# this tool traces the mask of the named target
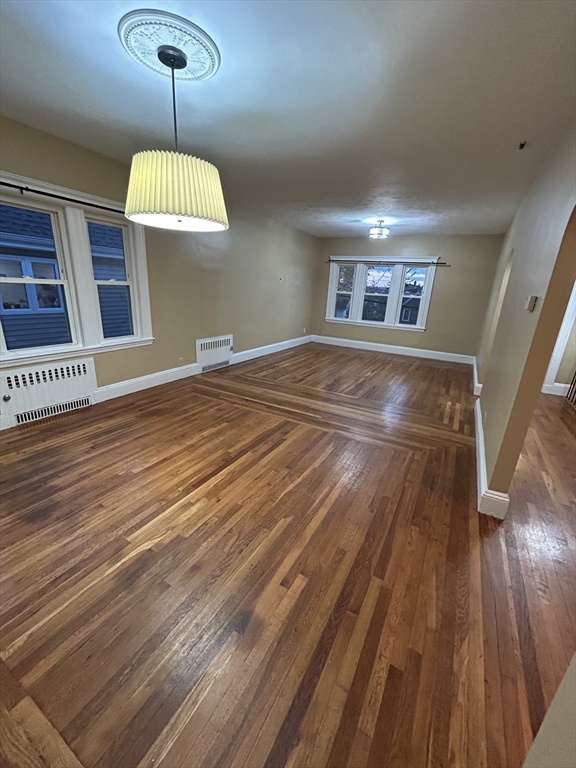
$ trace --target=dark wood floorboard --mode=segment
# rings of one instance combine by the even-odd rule
[[[322,346],[313,344],[175,383],[3,433],[0,681],[1,765],[13,768],[346,768],[519,768],[576,647],[574,447],[574,416],[558,397],[541,396],[512,487],[510,512],[503,523],[475,513],[474,400],[469,366]]]

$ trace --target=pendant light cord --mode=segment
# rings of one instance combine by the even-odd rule
[[[174,64],[176,60],[172,59],[171,73],[172,85],[173,114],[174,130],[175,148],[176,154],[178,151],[178,135],[177,120],[176,101],[175,78],[175,69]]]

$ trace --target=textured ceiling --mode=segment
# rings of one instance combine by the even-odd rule
[[[220,48],[223,63],[214,79],[200,83],[179,83],[178,92],[181,149],[217,163],[229,201],[318,236],[360,235],[368,231],[363,219],[381,215],[392,221],[392,234],[454,234],[501,233],[506,230],[525,190],[571,118],[575,108],[575,5],[569,0],[339,0],[202,0],[156,1],[153,6],[185,16],[206,30]],[[117,38],[117,23],[125,12],[150,5],[139,0],[1,0],[2,108],[3,114],[126,162],[136,150],[171,147],[170,84],[131,60]]]

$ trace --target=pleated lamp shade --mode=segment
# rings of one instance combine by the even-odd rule
[[[229,229],[228,221],[218,169],[208,162],[189,155],[176,152],[151,150],[138,153],[133,156],[125,210],[125,214],[128,219],[147,226],[186,231],[219,231]]]

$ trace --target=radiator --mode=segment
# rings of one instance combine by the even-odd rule
[[[196,340],[196,362],[202,366],[202,372],[229,365],[233,348],[233,335],[223,336]]]
[[[60,363],[49,363],[9,370],[0,374],[0,423],[6,427],[11,427],[89,406],[95,402],[96,379],[93,357]]]

